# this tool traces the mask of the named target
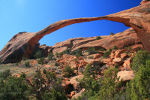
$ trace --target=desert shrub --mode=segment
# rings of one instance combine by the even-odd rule
[[[68,49],[64,51],[63,50],[62,54],[70,54],[71,50],[70,52],[70,49]]]
[[[112,31],[110,34],[111,35],[115,35]]]
[[[60,57],[60,55],[57,51],[55,54],[56,57]]]
[[[116,46],[115,46],[111,49],[116,50],[119,48]]]
[[[23,77],[18,77],[10,76],[5,79],[0,81],[0,88],[1,86],[0,91],[0,99],[3,100],[28,100],[29,92],[29,88],[26,82]]]
[[[103,56],[104,58],[108,58],[112,51],[112,49],[110,49],[106,51]]]
[[[3,74],[0,76],[4,78],[0,79],[0,100],[29,100],[34,98],[36,100],[67,100],[64,89],[63,88],[61,85],[61,79],[56,77],[56,75],[52,72],[47,71],[46,69],[42,71],[44,72],[42,73],[40,69],[37,69],[37,70],[31,81],[28,79],[27,79],[25,74],[23,72],[20,77],[11,76],[10,74],[5,75]],[[10,72],[8,71],[6,71],[2,73],[8,73]]]
[[[102,37],[98,36],[97,35],[96,40],[100,40],[101,38]]]
[[[16,65],[17,66],[20,64],[17,62]]]
[[[142,100],[149,100],[150,98],[150,84],[149,86],[150,80],[150,61],[148,58],[148,61],[147,59],[143,65],[142,64],[138,65],[139,67],[137,72],[136,73],[134,80],[131,81],[129,85],[130,97],[130,99],[135,100],[139,100],[137,99]],[[141,63],[143,63],[142,61]]]
[[[11,76],[11,73],[9,69],[7,70],[6,70],[2,72],[0,72],[0,79],[5,79],[10,76]]]
[[[146,65],[146,60],[150,59],[150,55],[147,51],[143,50],[139,50],[134,57],[132,63],[131,62],[131,67],[134,71],[138,71],[139,67],[142,67],[139,65]]]
[[[79,80],[80,82],[80,86],[81,88],[85,88],[86,90],[85,94],[83,95],[88,97],[93,96],[99,91],[100,87],[100,81],[99,80],[95,80],[95,77],[94,70],[91,65],[87,65],[83,73],[84,75],[83,79]]]
[[[78,100],[81,100],[86,98],[86,100],[149,100],[150,98],[150,84],[149,86],[150,80],[150,64],[149,53],[145,51],[139,51],[136,55],[132,63],[133,65],[136,64],[135,77],[134,79],[130,81],[126,81],[122,82],[123,81],[118,81],[117,75],[118,69],[114,68],[109,68],[105,70],[104,69],[104,73],[103,77],[100,78],[95,80],[95,72],[92,66],[88,65],[85,70],[84,73],[84,77],[81,81],[81,88],[85,88],[86,91],[84,93]]]
[[[105,51],[106,49],[101,47],[97,49],[99,50],[97,51]]]
[[[90,47],[86,50],[89,54],[93,54],[98,53],[98,52],[95,47]]]
[[[78,49],[78,50],[72,52],[71,55],[74,55],[78,57],[82,56],[82,49]]]
[[[56,76],[53,72],[45,71],[44,73],[44,77],[42,74],[40,70],[37,70],[32,82],[33,86],[32,84],[32,95],[35,95],[36,99],[39,100],[67,100],[63,87],[61,85],[61,81],[58,77],[57,79]]]
[[[27,66],[27,68],[31,67],[30,62],[29,61],[25,61],[24,64],[26,68]]]
[[[73,70],[70,66],[66,66],[63,71],[64,75],[64,77],[70,77],[74,75],[75,73],[74,72],[74,68]]]
[[[57,62],[56,61],[55,66],[59,66],[61,65]]]
[[[92,75],[95,75],[94,72],[95,71],[93,67],[89,64],[88,64],[85,69],[83,73],[85,77],[95,77]]]
[[[46,74],[47,73],[46,69],[43,69],[43,73]]]
[[[52,52],[51,51],[48,55],[48,60],[53,60],[54,58],[54,56]]]
[[[43,56],[42,58],[40,58],[38,59],[38,63],[43,65],[44,64],[44,60],[45,60]]]
[[[81,80],[80,81],[81,88],[85,88],[86,91],[85,92],[81,98],[83,98],[87,97],[88,99],[89,100],[114,100],[112,99],[116,96],[115,95],[119,93],[118,89],[120,85],[120,82],[116,83],[117,78],[116,74],[118,70],[114,68],[110,68],[104,71],[104,76],[102,78],[94,79],[96,78],[95,75],[94,71],[92,67],[93,66],[88,65],[87,66],[84,72],[84,78]]]
[[[99,91],[99,96],[100,100],[111,100],[111,98],[114,98],[116,93],[119,92],[117,90],[119,85],[118,84],[120,83],[116,83],[117,77],[117,72],[118,70],[114,68],[110,68],[104,71],[104,75],[101,81],[101,87]]]
[[[37,59],[42,57],[43,55],[42,56],[42,52],[43,51],[39,50],[35,52],[34,57],[35,58]]]
[[[56,57],[60,57],[65,54],[71,54],[71,53],[70,49],[68,49],[64,51],[59,53],[56,53]]]

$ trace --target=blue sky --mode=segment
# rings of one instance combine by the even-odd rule
[[[19,32],[24,32],[22,31],[31,32],[36,32],[59,20],[75,18],[84,17],[91,17],[102,16],[110,14],[117,12],[137,6],[142,1],[140,0],[0,0],[0,51],[12,37]],[[40,41],[41,44],[54,45],[55,43],[63,41],[71,38],[80,37],[90,37],[95,36],[108,35],[112,32],[115,33],[120,32],[128,28],[123,25],[123,24],[115,22],[107,21],[103,20],[105,21],[97,21],[85,23],[76,24],[69,26],[66,27],[46,36],[42,39]]]

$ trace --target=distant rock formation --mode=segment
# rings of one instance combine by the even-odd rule
[[[2,50],[1,52],[0,50],[0,61],[1,63],[5,63],[16,62],[21,60],[23,56],[26,57],[30,57],[34,51],[36,46],[41,38],[46,35],[51,33],[59,29],[69,25],[77,23],[93,21],[100,20],[107,20],[119,22],[124,24],[129,27],[132,27],[135,31],[137,35],[137,36],[143,44],[145,49],[149,51],[150,53],[150,9],[150,2],[144,2],[146,3],[141,3],[141,5],[137,7],[132,8],[128,10],[123,11],[113,14],[101,17],[82,18],[78,18],[66,20],[59,21],[53,24],[38,32],[32,33],[27,33],[23,32],[19,33],[12,38]]]
[[[141,44],[141,43],[137,36],[135,32],[131,27],[130,29],[128,29],[123,32],[118,33],[114,35],[106,36],[101,36],[101,39],[96,39],[97,37],[80,38],[75,38],[67,40],[62,42],[56,43],[53,47],[53,52],[54,54],[63,52],[64,51],[68,49],[69,48],[72,50],[70,51],[74,51],[78,49],[85,49],[91,47],[101,48],[106,49],[110,49],[114,47],[114,46],[118,46],[116,47],[121,48],[133,45],[140,44]]]

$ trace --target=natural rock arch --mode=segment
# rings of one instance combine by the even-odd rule
[[[38,43],[40,39],[44,36],[53,32],[59,29],[69,25],[79,23],[92,21],[101,20],[107,20],[119,22],[124,24],[129,27],[131,27],[136,31],[137,35],[143,44],[145,49],[149,51],[150,51],[150,15],[149,15],[150,13],[148,9],[150,9],[150,2],[144,4],[134,8],[113,14],[101,17],[82,18],[78,18],[65,20],[59,21],[55,23],[50,25],[44,29],[38,32],[32,33],[20,33],[14,36],[7,44],[0,53],[0,59],[1,63],[15,62],[21,60],[22,57],[24,56],[28,57],[33,51],[35,47]]]

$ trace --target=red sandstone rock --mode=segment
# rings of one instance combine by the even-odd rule
[[[127,53],[122,53],[120,56],[121,59],[123,59],[127,57],[128,56]]]
[[[82,94],[85,90],[86,89],[82,89],[80,92],[75,94],[72,98],[72,99],[76,99],[81,96],[82,96]]]
[[[113,62],[116,63],[121,63],[122,61],[122,59],[120,58],[117,58],[113,59]]]
[[[132,46],[131,47],[133,51],[136,51],[140,49],[143,49],[143,45],[141,44],[137,44]]]
[[[70,94],[70,98],[71,97],[77,93],[74,91],[73,90]]]
[[[63,84],[61,85],[67,90],[69,87],[69,85],[72,85],[74,89],[78,90],[79,82],[76,80],[79,79],[79,80],[83,78],[83,75],[79,75],[77,76],[72,77],[69,81],[69,79],[65,79]]]
[[[125,60],[123,66],[124,70],[130,70],[131,69],[130,64],[131,66],[131,59],[133,58],[127,58],[129,59]]]
[[[78,68],[86,66],[87,62],[86,63],[82,57],[78,58],[77,57],[72,55],[65,54],[57,61],[62,65],[64,66],[62,67],[70,66],[71,68],[80,69]]]
[[[93,57],[93,59],[97,59],[103,56],[103,54],[94,54]]]
[[[142,5],[150,1],[146,0],[142,0],[142,2],[140,4]]]
[[[122,50],[116,50],[114,56],[115,54],[114,58],[116,58],[120,57],[121,53],[122,53],[127,50],[123,49],[120,49]]]

